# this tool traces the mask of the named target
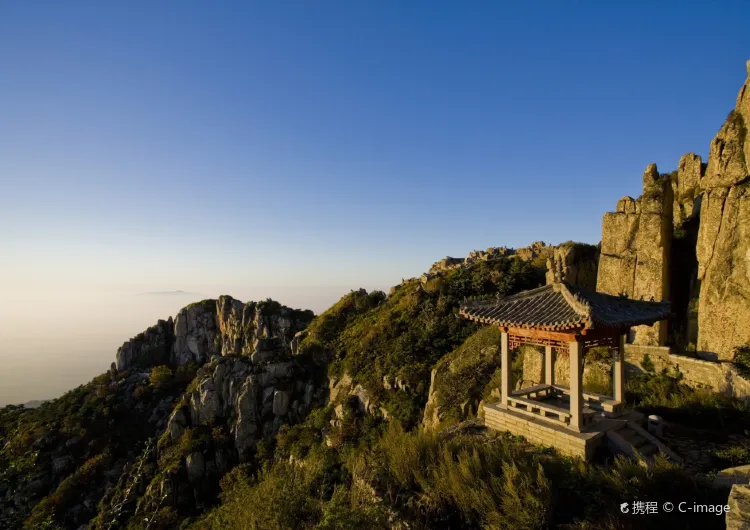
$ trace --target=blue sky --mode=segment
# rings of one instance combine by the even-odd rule
[[[384,286],[421,273],[439,258],[497,245],[522,246],[536,240],[598,242],[602,216],[622,195],[638,195],[642,170],[652,161],[669,172],[689,150],[705,155],[746,77],[745,62],[750,56],[750,2],[738,0],[696,2],[602,2],[572,1],[544,2],[308,2],[4,2],[0,4],[0,263],[0,291],[116,290],[124,293],[176,289],[212,294],[245,292],[249,286]]]

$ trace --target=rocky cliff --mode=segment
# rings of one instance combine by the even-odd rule
[[[145,367],[168,365],[173,368],[195,364],[200,366],[215,356],[246,356],[257,362],[291,351],[291,343],[295,334],[305,329],[314,316],[311,311],[295,310],[271,300],[244,303],[227,296],[221,296],[216,300],[211,299],[188,305],[179,311],[174,320],[161,320],[154,326],[125,343],[118,349],[116,364],[117,370],[125,370],[135,367]]]
[[[672,217],[673,199],[671,180],[666,176],[660,175],[655,164],[650,164],[643,174],[643,193],[637,200],[627,196],[618,201],[616,211],[605,214],[603,219],[601,250],[597,281],[597,290],[612,295],[626,294],[630,298],[661,301],[669,298],[669,271],[673,221]],[[634,329],[633,343],[648,345],[663,345],[666,341],[666,327],[664,323],[658,323],[653,326],[639,326]]]
[[[698,278],[701,282],[698,316],[698,350],[713,353],[722,359],[731,359],[733,347],[750,342],[750,239],[750,138],[747,131],[750,126],[750,61],[748,61],[748,79],[739,92],[735,107],[710,145],[710,153],[705,176],[702,181],[704,191],[701,206],[697,249],[698,263]]]
[[[593,245],[569,242],[555,247],[547,261],[546,284],[551,283],[557,279],[565,280],[571,284],[592,290],[596,290],[597,275],[600,253],[599,248]]]
[[[700,156],[689,152],[681,157],[677,171],[672,174],[673,214],[673,225],[676,230],[686,222],[700,214],[700,206],[699,197],[701,190],[701,180],[705,172],[705,167]]]
[[[672,301],[675,315],[671,323],[670,345],[683,348],[697,339],[697,352],[704,357],[731,361],[736,347],[750,343],[750,227],[750,138],[747,133],[750,122],[750,61],[748,61],[748,79],[739,92],[735,107],[711,143],[708,161],[705,165],[697,154],[689,153],[681,157],[677,170],[667,175],[659,175],[654,164],[649,165],[643,177],[643,195],[636,200],[626,196],[619,201],[615,212],[605,214],[602,229],[602,253],[598,269],[597,290],[611,294],[625,294],[629,297]],[[642,326],[634,329],[633,343],[640,345],[663,345],[667,343],[666,325],[658,322],[653,328]],[[693,315],[697,306],[697,323]]]
[[[320,406],[326,401],[328,384],[324,372],[299,358],[278,357],[259,364],[245,358],[228,358],[217,357],[200,369],[189,391],[170,417],[167,429],[172,441],[177,442],[187,429],[222,423],[228,427],[239,461],[246,461],[252,454],[259,439],[270,440],[284,424],[295,423],[303,419],[311,407]]]
[[[161,320],[154,326],[126,342],[117,350],[115,366],[120,371],[136,367],[146,367],[169,364],[171,351],[174,340],[174,328],[171,316],[167,321]]]
[[[315,362],[313,356],[298,352],[294,340],[313,318],[312,312],[291,309],[271,300],[243,303],[228,296],[222,296],[215,300],[207,300],[187,306],[180,311],[174,321],[163,321],[125,344],[118,350],[117,369],[121,375],[136,367],[168,365],[177,373],[197,369],[187,389],[168,416],[160,416],[157,434],[164,432],[158,445],[149,447],[140,458],[141,464],[126,469],[117,487],[109,489],[92,528],[107,528],[108,521],[123,517],[145,518],[166,506],[184,515],[192,513],[204,503],[215,501],[219,490],[219,479],[235,465],[252,460],[260,441],[270,442],[282,426],[301,422],[312,408],[324,406],[328,398],[328,380],[323,366]],[[172,373],[165,366],[151,372]],[[127,501],[137,492],[138,503]]]

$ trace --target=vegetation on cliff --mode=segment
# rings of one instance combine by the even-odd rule
[[[425,409],[423,423],[425,427],[436,427],[442,424],[449,425],[459,422],[467,417],[471,412],[475,412],[480,401],[489,397],[492,390],[500,387],[500,332],[495,326],[483,326],[473,334],[462,344],[440,359],[433,370],[430,394]]]
[[[501,257],[490,261],[481,261],[471,266],[451,269],[424,282],[415,279],[404,282],[387,297],[377,291],[368,295],[361,291],[349,295],[313,322],[300,346],[300,351],[325,351],[331,361],[328,374],[334,377],[346,374],[364,387],[374,401],[383,404],[388,412],[407,426],[412,426],[420,421],[429,386],[431,369],[444,355],[460,345],[478,329],[477,325],[460,318],[457,313],[460,303],[467,298],[510,294],[544,284],[544,271],[521,259]],[[399,381],[403,392],[388,392],[383,381]]]
[[[690,476],[684,470],[661,459],[650,470],[619,457],[606,467],[559,456],[549,450],[533,446],[511,436],[489,432],[468,423],[438,433],[419,430],[405,433],[396,423],[365,423],[364,417],[349,419],[350,438],[339,446],[329,447],[318,438],[305,438],[303,450],[280,435],[276,456],[267,459],[258,473],[248,474],[239,467],[225,478],[221,505],[192,523],[191,529],[216,528],[318,529],[371,528],[492,528],[523,529],[555,527],[584,529],[603,528],[634,528],[633,517],[620,513],[619,503],[643,499],[661,503],[679,497],[712,504],[725,502],[726,492],[712,488],[706,480]],[[637,528],[662,528],[666,525],[684,528],[723,528],[723,518],[710,515],[703,516],[660,513],[637,519]],[[315,431],[314,421],[323,424],[317,417],[303,427]]]
[[[194,376],[193,367],[172,372],[162,369],[152,379],[148,373],[108,373],[34,409],[10,406],[0,410],[0,528],[51,528],[76,528],[96,515],[96,506],[108,484],[115,482],[122,470],[145,442],[158,433],[171,409],[172,402]],[[15,491],[19,498],[5,496],[8,491]]]

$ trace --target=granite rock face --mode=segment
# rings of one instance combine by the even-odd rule
[[[126,342],[119,348],[116,354],[116,370],[123,371],[138,367],[143,368],[160,365],[168,364],[170,357],[170,353],[174,339],[172,319],[170,317],[167,321],[161,320],[154,326]]]
[[[730,507],[725,516],[726,526],[727,530],[750,530],[750,486],[743,484],[736,484],[732,486],[727,504]]]
[[[701,180],[703,176],[704,168],[701,157],[693,153],[689,153],[682,156],[679,162],[678,170],[673,174],[672,185],[673,199],[673,224],[675,229],[678,228],[689,219],[699,215],[700,203],[696,203],[700,193]]]
[[[224,425],[230,433],[236,453],[224,456],[226,461],[247,461],[254,452],[256,443],[261,440],[270,440],[279,430],[282,425],[296,423],[302,420],[311,409],[325,404],[327,397],[327,381],[322,371],[310,370],[303,367],[294,359],[282,356],[262,365],[254,364],[249,357],[216,357],[199,369],[191,391],[185,395],[182,406],[175,409],[170,418],[167,427],[171,440],[178,441],[186,429],[200,426]]]
[[[747,131],[750,126],[750,60],[748,64],[749,77],[739,93],[735,107],[711,144],[709,158],[703,183],[704,193],[701,208],[697,248],[698,266],[698,278],[701,282],[700,299],[698,315],[698,350],[714,354],[721,359],[731,360],[734,346],[750,343],[750,231],[750,138]]]
[[[592,290],[596,290],[597,275],[599,259],[599,250],[597,246],[580,244],[568,244],[555,247],[551,256],[547,261],[546,283],[550,284],[558,278],[574,285]]]
[[[242,355],[252,357],[254,361],[259,362],[278,353],[291,351],[292,343],[295,335],[305,329],[313,317],[313,312],[294,310],[272,301],[242,303],[228,296],[221,296],[217,301],[218,326],[221,336],[221,355]]]
[[[191,364],[202,365],[215,356],[248,356],[256,363],[262,363],[276,356],[291,353],[294,336],[303,331],[314,317],[313,311],[292,309],[271,300],[244,303],[227,296],[222,296],[215,300],[209,299],[189,305],[180,310],[174,320],[160,321],[154,326],[124,344],[118,349],[116,366],[117,370],[162,365],[168,365],[174,368]]]
[[[660,301],[669,299],[669,278],[670,254],[673,229],[673,197],[671,181],[659,175],[655,163],[646,167],[643,177],[643,194],[637,199],[626,197],[619,200],[615,212],[606,213],[603,218],[601,251],[596,286],[597,291],[613,295],[625,294],[629,298]],[[633,343],[645,345],[663,345],[666,340],[666,325],[662,321],[652,326],[638,326],[634,328]]]
[[[220,347],[217,343],[217,315],[216,302],[212,300],[205,300],[187,306],[179,311],[175,319],[175,339],[171,355],[171,365],[176,366],[183,366],[191,363],[204,364],[211,356],[220,353]]]

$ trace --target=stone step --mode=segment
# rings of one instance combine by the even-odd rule
[[[628,426],[617,431],[622,437],[632,445],[637,448],[649,442],[636,431]]]
[[[659,452],[659,448],[653,444],[649,443],[646,443],[641,446],[636,448],[642,456],[646,457],[650,457],[654,455]]]

